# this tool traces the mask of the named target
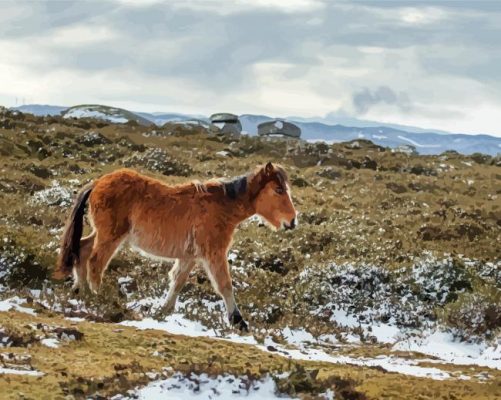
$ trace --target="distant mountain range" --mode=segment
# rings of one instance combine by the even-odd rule
[[[393,148],[404,145],[413,145],[420,154],[439,154],[447,150],[454,150],[464,154],[471,154],[477,152],[493,155],[501,154],[501,138],[488,135],[474,135],[437,132],[412,132],[382,125],[369,127],[358,127],[339,125],[329,125],[317,122],[301,122],[291,119],[302,131],[301,138],[311,141],[320,140],[330,142],[338,142],[359,139],[367,139],[379,145]],[[245,132],[256,132],[259,124],[273,119],[267,116],[246,114],[239,117]]]
[[[60,115],[64,111],[70,107],[62,106],[46,105],[32,104],[27,105],[23,105],[10,108],[13,110],[17,110],[24,113],[29,113],[37,116],[56,115]]]
[[[460,153],[469,154],[477,152],[492,155],[501,154],[501,138],[484,134],[476,135],[450,133],[441,131],[430,131],[415,127],[406,127],[398,125],[359,120],[353,118],[332,116],[327,118],[319,117],[317,121],[313,118],[290,117],[285,119],[298,125],[302,132],[301,138],[310,141],[342,142],[357,139],[367,139],[379,145],[394,148],[404,145],[414,146],[420,154],[439,154],[447,150],[454,150]],[[102,113],[100,117],[117,123],[115,111],[107,117],[106,109],[113,110],[120,110],[130,118],[147,125],[149,121],[160,126],[168,122],[182,123],[184,121],[195,120],[208,121],[208,117],[199,115],[175,113],[157,113],[133,112],[100,105]],[[35,105],[25,105],[13,108],[22,112],[38,115],[58,115],[64,113],[69,107],[33,104]],[[260,123],[276,119],[269,116],[263,115],[244,114],[239,117],[244,131],[251,135],[256,135],[257,127]],[[71,108],[73,116],[85,117],[84,107],[90,107],[86,106],[76,106]],[[340,118],[345,123],[350,123],[349,126],[342,124],[326,123]],[[80,108],[81,112],[75,113]]]

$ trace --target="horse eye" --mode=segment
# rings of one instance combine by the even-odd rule
[[[280,187],[277,187],[275,190],[276,193],[278,194],[282,194],[284,193],[284,189]]]

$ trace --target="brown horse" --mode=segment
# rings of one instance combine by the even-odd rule
[[[153,256],[177,260],[170,272],[170,285],[163,311],[168,312],[174,308],[177,296],[185,283],[191,270],[197,265],[201,265],[206,271],[214,288],[223,298],[230,322],[243,330],[247,330],[247,325],[242,318],[234,299],[232,283],[227,258],[234,232],[239,223],[257,213],[273,227],[291,229],[296,226],[296,211],[292,203],[287,175],[282,167],[269,163],[248,174],[229,181],[217,180],[208,181],[203,184],[194,182],[172,186],[128,169],[122,169],[103,176],[83,188],[77,197],[63,235],[58,263],[54,277],[60,279],[73,273],[75,281],[75,288],[87,281],[91,291],[98,292],[104,272],[111,259],[126,240],[133,246]],[[94,232],[82,239],[83,219],[87,199],[89,203],[89,218]]]

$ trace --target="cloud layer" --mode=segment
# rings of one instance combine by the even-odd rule
[[[4,1],[0,2],[0,104],[12,105],[20,101],[69,105],[87,102],[105,103],[146,111],[164,110],[207,114],[218,111],[310,116],[337,113],[361,118],[463,132],[501,133],[497,119],[501,108],[501,3],[496,2],[360,1],[355,2],[310,0],[274,1],[172,0],[167,2],[151,0],[89,1]]]

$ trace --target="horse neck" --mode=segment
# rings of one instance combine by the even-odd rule
[[[236,227],[241,222],[256,214],[255,200],[259,192],[262,188],[264,184],[262,177],[258,171],[256,171],[247,175],[246,188],[245,192],[237,194],[236,198],[229,200],[226,196],[220,203],[224,211],[224,214],[228,223]]]
[[[224,202],[221,206],[225,208],[225,214],[227,215],[229,223],[235,225],[235,226],[247,219],[256,213],[255,207],[248,193],[243,193],[245,194],[239,196],[237,199],[231,200],[231,202]]]

